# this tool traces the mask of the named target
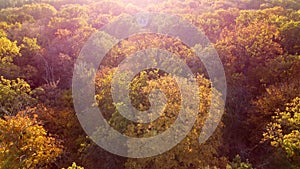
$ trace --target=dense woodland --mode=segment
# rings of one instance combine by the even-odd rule
[[[5,169],[61,168],[110,169],[134,168],[147,169],[153,168],[168,169],[208,168],[247,169],[300,169],[300,163],[300,1],[294,0],[146,0],[1,0],[0,7],[0,149],[0,168]],[[110,153],[96,145],[84,132],[76,116],[72,99],[72,78],[75,62],[82,48],[90,36],[103,26],[121,17],[147,11],[165,13],[179,16],[187,20],[205,34],[214,45],[224,66],[228,88],[225,111],[221,122],[212,136],[203,144],[198,143],[198,137],[210,104],[209,98],[212,88],[205,71],[191,50],[183,43],[171,37],[153,34],[135,35],[122,41],[107,54],[102,67],[97,73],[95,84],[97,105],[111,126],[123,133],[133,137],[154,136],[163,132],[173,123],[177,115],[176,110],[180,103],[180,92],[173,78],[160,70],[145,70],[135,77],[131,84],[131,100],[133,105],[140,110],[147,109],[150,105],[147,96],[152,89],[160,88],[165,92],[168,99],[168,105],[164,116],[154,123],[137,125],[121,117],[116,110],[111,97],[107,97],[110,93],[112,74],[120,61],[134,52],[154,46],[180,55],[197,76],[197,81],[201,90],[200,97],[204,100],[199,111],[202,115],[197,118],[193,129],[182,142],[169,151],[157,156],[138,159],[121,157]]]

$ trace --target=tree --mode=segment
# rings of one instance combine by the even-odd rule
[[[49,20],[49,18],[53,17],[56,13],[57,12],[55,8],[52,6],[48,4],[38,3],[40,4],[31,4],[25,5],[19,8],[10,8],[2,9],[1,13],[0,15],[3,21],[6,21],[10,23],[14,23],[18,22],[22,23],[29,22],[35,22],[38,20],[50,21]]]
[[[227,67],[231,71],[230,74],[241,73],[248,76],[253,69],[259,69],[259,67],[264,66],[268,61],[281,55],[283,52],[280,44],[273,40],[279,36],[279,30],[274,26],[267,23],[261,22],[257,22],[246,26],[237,26],[236,29],[231,31],[226,29],[222,32],[221,38],[216,45],[225,67]]]
[[[184,16],[184,17],[189,19],[195,26],[199,27],[212,42],[216,42],[220,37],[220,35],[223,29],[227,28],[228,29],[233,29],[235,25],[235,20],[238,16],[240,11],[237,9],[229,9],[227,10],[222,9],[211,12],[204,13],[199,16],[191,15],[189,14]]]
[[[252,101],[252,109],[250,109],[247,119],[246,124],[250,128],[248,136],[249,140],[249,144],[251,146],[248,153],[252,156],[251,159],[255,160],[257,165],[261,165],[265,167],[270,167],[283,168],[290,164],[289,159],[285,155],[282,150],[279,149],[275,151],[267,142],[260,142],[262,139],[264,133],[267,125],[273,121],[271,116],[276,116],[276,112],[285,112],[285,103],[291,102],[293,98],[299,96],[300,92],[298,88],[299,84],[299,80],[296,78],[292,78],[294,79],[284,82],[280,83],[276,85],[272,85],[266,88],[266,92]],[[258,157],[257,154],[262,154]]]
[[[10,115],[14,115],[18,112],[25,109],[27,106],[31,106],[35,104],[36,99],[32,96],[33,92],[30,87],[30,85],[23,80],[21,79],[11,80],[5,79],[2,75],[0,78],[0,102],[1,116],[3,116],[3,114]]]
[[[30,15],[31,16],[36,20],[42,19],[43,20],[48,20],[55,15],[56,15],[57,12],[55,8],[51,5],[42,3],[37,3],[39,4],[35,4],[25,5],[18,10],[20,11]]]
[[[283,37],[282,42],[281,42],[284,48],[288,53],[293,54],[300,54],[300,42],[298,38],[293,38],[300,36],[300,18],[299,21],[291,21],[283,23],[280,28],[281,36]]]
[[[196,119],[194,126],[184,139],[177,145],[170,150],[162,154],[153,157],[138,159],[128,159],[125,165],[126,168],[202,168],[208,166],[216,166],[222,168],[226,166],[227,161],[225,157],[220,156],[220,147],[222,143],[222,132],[221,134],[222,123],[221,122],[213,135],[203,144],[199,144],[199,135],[205,121],[209,107],[211,104],[209,98],[213,89],[209,87],[209,82],[201,76],[197,76],[197,80],[199,87],[200,106],[199,113]],[[148,79],[147,84],[141,88],[143,92],[139,92],[140,94],[148,96],[149,92],[158,88],[163,91],[167,99],[166,107],[164,111],[164,115],[157,120],[150,123],[142,124],[127,123],[127,126],[125,131],[126,135],[133,137],[152,137],[162,133],[170,127],[171,127],[178,115],[178,108],[180,107],[181,99],[180,92],[174,80],[171,76],[160,76],[156,79]],[[147,99],[139,99],[135,96],[131,103],[134,105],[139,105],[138,109],[148,109]],[[117,120],[121,120],[118,115],[114,115],[110,120],[110,124],[113,125],[122,124]],[[132,86],[138,85],[139,81],[133,80]],[[140,147],[129,147],[129,149],[136,149]],[[134,90],[140,91],[138,86]],[[181,93],[181,95],[185,95],[187,93]],[[159,96],[154,97],[159,100]],[[189,113],[187,109],[184,113]],[[140,78],[145,78],[144,76],[140,76]],[[189,93],[194,92],[190,90]],[[122,129],[124,126],[120,126]]]
[[[168,76],[157,70],[151,70],[140,72],[132,81],[130,85],[130,96],[132,105],[139,110],[145,110],[149,109],[150,103],[148,99],[149,93],[153,90],[159,88],[164,92],[167,99],[166,108],[163,115],[158,119],[153,122],[144,124],[136,124],[121,116],[116,109],[117,106],[123,103],[113,103],[110,86],[114,70],[106,68],[98,73],[96,80],[96,99],[99,107],[104,116],[112,127],[124,134],[133,137],[149,137],[158,135],[168,129],[176,119],[181,102],[180,92],[176,83],[172,77]],[[204,144],[200,145],[198,141],[199,135],[209,108],[210,102],[207,98],[210,98],[211,91],[208,80],[199,75],[197,79],[199,86],[200,92],[199,92],[201,103],[198,116],[193,128],[184,140],[171,150],[161,155],[142,159],[128,159],[125,165],[126,168],[168,168],[172,167],[176,168],[199,167],[203,167],[208,165],[224,167],[226,164],[226,158],[219,157],[219,147],[222,141],[221,124],[210,139]],[[97,132],[101,132],[101,128],[95,133],[95,137],[97,137]],[[159,96],[154,97],[159,101]],[[136,147],[130,147],[130,149],[136,149]],[[194,92],[189,90],[189,93]],[[93,150],[92,147],[89,151]]]
[[[34,81],[34,77],[37,73],[37,71],[35,67],[34,68],[34,63],[33,59],[37,54],[40,49],[40,47],[37,43],[37,39],[35,38],[23,37],[21,41],[16,41],[12,42],[11,40],[7,38],[7,34],[4,30],[3,33],[1,37],[0,38],[0,45],[2,46],[0,50],[0,69],[1,71],[0,75],[10,79],[15,79],[18,77],[23,78],[29,81]]]
[[[36,168],[47,168],[47,165],[50,163],[61,154],[61,147],[59,143],[55,138],[48,134],[41,124],[36,120],[37,116],[35,116],[32,118],[28,116],[26,111],[22,111],[15,116],[5,116],[5,118],[0,120],[0,141],[0,164],[1,168],[6,169],[29,168],[31,169]]]
[[[60,168],[66,166],[66,164],[69,164],[80,159],[81,155],[79,152],[82,147],[81,145],[86,141],[85,134],[81,127],[73,110],[64,104],[56,103],[57,108],[53,106],[53,107],[41,105],[38,105],[34,108],[27,110],[28,114],[33,115],[38,115],[36,119],[43,124],[44,129],[51,133],[55,133],[55,137],[61,141],[59,144],[63,146],[62,151],[60,154],[60,158],[55,161],[56,167]]]
[[[81,18],[88,19],[87,13],[88,11],[87,7],[82,5],[76,4],[68,4],[70,5],[66,5],[62,6],[57,15],[59,17],[67,18],[68,19],[77,18]]]
[[[295,0],[284,0],[286,1],[280,0],[263,0],[266,2],[262,4],[261,3],[261,7],[264,7],[269,8],[267,7],[281,6],[287,9],[297,9],[295,10],[299,9],[300,5],[299,1]]]
[[[226,166],[226,169],[254,169],[252,166],[248,161],[248,159],[246,162],[242,162],[241,157],[238,155],[236,155],[236,156],[230,164]]]
[[[267,129],[263,135],[264,137],[263,141],[267,141],[274,147],[284,150],[289,158],[293,161],[295,165],[300,166],[299,160],[300,158],[300,131],[299,133],[300,127],[300,98],[296,96],[290,103],[286,103],[285,105],[285,109],[282,111],[278,110],[275,114],[276,115],[272,116],[273,122],[271,122],[267,125]]]
[[[216,43],[216,47],[225,69],[226,75],[226,80],[228,85],[227,108],[228,113],[225,115],[227,126],[226,138],[231,138],[228,142],[230,143],[235,155],[240,153],[247,143],[249,137],[246,133],[247,130],[253,131],[251,127],[247,128],[246,122],[248,114],[252,108],[249,102],[262,92],[264,91],[265,85],[261,80],[265,77],[265,72],[261,72],[262,68],[267,66],[269,62],[282,55],[283,51],[280,44],[272,39],[275,35],[275,38],[279,36],[279,32],[276,26],[260,21],[247,25],[237,24],[233,30],[226,29],[225,28],[221,34],[221,38]],[[265,69],[273,69],[271,66]],[[240,155],[244,158],[243,154]]]
[[[70,166],[66,169],[84,169],[84,167],[77,166],[75,162],[71,165],[73,166]],[[61,168],[64,169],[66,168]]]
[[[16,41],[13,42],[5,36],[1,36],[3,37],[0,37],[0,47],[1,45],[0,52],[0,64],[8,64],[13,62],[14,57],[19,56],[21,56],[20,51],[20,47],[18,46]]]

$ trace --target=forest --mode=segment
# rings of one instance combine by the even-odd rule
[[[151,169],[300,169],[300,0],[295,0],[0,0],[0,169]],[[113,153],[98,145],[93,138],[102,139],[100,133],[106,133],[105,129],[95,126],[93,133],[87,133],[79,118],[89,114],[90,109],[81,108],[82,112],[77,112],[75,94],[84,103],[101,111],[102,116],[113,129],[126,136],[139,139],[155,137],[164,134],[176,121],[182,107],[188,115],[192,108],[185,108],[183,98],[186,94],[194,96],[200,100],[193,126],[182,140],[169,150],[156,155],[140,158],[134,158]],[[223,66],[226,79],[226,97],[224,101],[224,111],[214,131],[204,143],[200,143],[198,138],[209,115],[210,107],[215,104],[210,98],[214,95],[224,94],[215,87],[209,77],[209,72],[197,55],[196,49],[208,53],[215,49]],[[177,56],[192,72],[197,89],[189,87],[191,82],[183,77],[175,78],[165,70],[157,68],[143,69],[145,61],[150,58],[151,51],[134,60],[134,64],[124,65],[128,68],[144,70],[131,74],[118,70],[118,65],[134,54],[152,48],[160,49]],[[136,33],[115,43],[116,39],[108,38],[111,33],[116,35],[134,32],[135,28],[127,18],[148,12],[175,16],[184,22],[171,23],[167,17],[163,17],[148,27],[162,32],[177,29],[181,36],[193,42],[193,37],[190,32],[177,28],[189,25],[205,35],[211,45],[198,44],[191,47],[180,38],[160,33]],[[144,111],[149,110],[155,101],[165,106],[158,119],[148,123],[138,123],[123,117],[118,108],[122,107],[129,112]],[[124,108],[122,100],[124,95],[118,85],[123,83],[127,76],[131,76],[128,92],[129,101],[133,108]],[[94,81],[84,86],[74,84],[74,73],[78,69],[83,70],[78,76],[82,82],[91,77]],[[172,59],[162,59],[161,64],[178,72],[184,71],[171,63]],[[102,61],[97,57],[93,57],[101,52],[97,45],[105,46],[106,53]],[[86,65],[77,65],[84,51],[89,61]],[[128,151],[142,152],[143,147],[135,146],[128,143]],[[82,97],[91,91],[94,91],[91,104]],[[99,63],[95,72],[85,68],[95,62]],[[165,95],[158,94],[151,98],[152,90],[160,89]],[[111,135],[107,142],[119,142],[117,136]],[[154,145],[153,149],[163,147],[165,143]],[[95,44],[90,48],[86,48],[87,44]],[[118,78],[114,78],[115,72],[119,72]],[[103,38],[93,38],[97,34]],[[108,34],[101,32],[105,28]],[[178,130],[186,130],[184,126]]]

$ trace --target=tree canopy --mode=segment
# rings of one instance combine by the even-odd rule
[[[70,169],[119,168],[167,168],[208,168],[249,169],[300,168],[300,122],[300,6],[300,0],[141,0],[0,0],[0,168],[8,169],[21,168],[66,168]],[[109,125],[117,131],[129,137],[139,138],[143,137],[148,138],[162,134],[174,124],[182,107],[188,114],[191,110],[182,106],[182,97],[186,94],[194,94],[200,98],[195,124],[183,140],[167,152],[151,157],[138,159],[123,157],[113,154],[98,146],[85,132],[76,115],[73,98],[74,90],[79,91],[82,102],[86,101],[83,97],[91,88],[95,90],[93,103],[89,106],[98,108]],[[210,53],[215,49],[225,70],[227,90],[224,114],[214,133],[205,143],[199,144],[199,137],[211,107],[215,103],[210,99],[212,94],[221,95],[219,88],[213,84],[208,71],[203,62],[213,59],[197,55]],[[165,70],[154,68],[142,70],[138,73],[121,71],[118,79],[114,79],[121,63],[130,57],[143,56],[134,59],[134,63],[126,65],[128,69],[141,68],[144,62],[159,63],[153,58],[157,53],[147,53],[147,49],[158,49],[171,53],[188,66],[196,80],[198,92],[188,86],[192,80],[183,76],[174,77]],[[124,79],[133,74],[128,87],[128,96],[132,109],[127,108],[125,112],[147,111],[156,103],[165,104],[165,108],[160,114],[159,118],[150,123],[138,123],[123,117],[119,110],[126,102],[122,100],[124,96],[119,85],[125,84]],[[205,42],[189,47],[183,39],[193,41],[198,37],[189,37],[192,33],[178,27],[191,26],[208,38]],[[164,17],[154,20],[139,20],[144,12],[162,13],[182,18],[182,24]],[[95,75],[92,82],[77,89],[72,87],[72,78],[77,66],[82,70],[80,77],[83,81]],[[111,45],[97,70],[91,70],[87,66],[96,64],[100,50]],[[172,63],[172,59],[160,59],[161,64],[178,72],[184,72],[182,68]],[[80,60],[87,43],[94,45],[87,50],[87,63],[76,65],[76,61]],[[132,31],[144,25],[140,33],[125,37],[121,36]],[[103,132],[103,128],[99,127],[93,131],[93,136]],[[139,150],[144,147],[131,146],[125,151]],[[133,24],[129,17],[134,16],[140,25]],[[154,33],[149,29],[164,32],[173,32],[169,34]],[[183,36],[172,38],[172,33]],[[160,89],[163,94],[152,92]],[[185,88],[182,92],[179,83]],[[105,27],[108,32],[102,32]],[[112,82],[119,84],[114,86]]]

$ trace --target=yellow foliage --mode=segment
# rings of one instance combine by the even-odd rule
[[[286,106],[285,111],[277,113],[276,114],[273,118],[275,122],[271,123],[268,124],[267,129],[263,136],[264,136],[264,140],[269,140],[271,141],[271,145],[278,148],[281,148],[286,151],[287,155],[291,157],[295,156],[299,156],[300,154],[298,153],[300,149],[300,131],[299,133],[300,127],[300,98],[296,97],[297,98],[293,99],[291,103],[287,103]]]
[[[62,152],[62,148],[57,140],[46,132],[42,125],[36,120],[36,116],[32,118],[28,116],[26,111],[22,111],[24,112],[20,112],[15,116],[6,116],[5,119],[0,119],[0,158],[0,168],[6,169],[25,168],[46,168],[47,164],[52,162],[52,160],[59,156]]]

